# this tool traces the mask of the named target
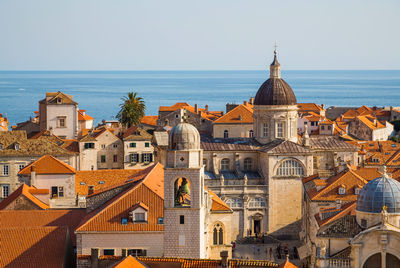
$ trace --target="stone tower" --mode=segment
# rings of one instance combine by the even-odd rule
[[[167,158],[164,176],[164,257],[171,257],[194,258],[206,258],[205,241],[206,233],[205,223],[206,207],[204,195],[204,172],[202,162],[202,151],[200,148],[200,136],[198,131],[193,125],[181,122],[171,129],[169,136],[169,146],[167,152]]]
[[[254,135],[259,142],[263,144],[270,142],[276,139],[288,140],[293,142],[297,142],[297,125],[298,111],[296,97],[291,88],[281,77],[280,72],[280,65],[277,59],[277,52],[275,49],[274,54],[274,59],[270,66],[270,78],[263,83],[257,93],[254,102]]]

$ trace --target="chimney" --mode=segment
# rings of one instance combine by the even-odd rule
[[[248,102],[246,101],[244,101],[243,104],[247,106]]]
[[[91,248],[91,268],[98,268],[99,266],[99,261],[98,263],[99,257],[99,248]]]
[[[94,186],[90,185],[88,187],[88,195],[89,195],[93,194],[94,190]]]
[[[168,126],[169,124],[169,120],[166,118],[164,122],[164,126]]]
[[[238,117],[239,122],[240,121],[242,120],[242,116],[240,114]]]
[[[321,108],[324,109],[324,104],[321,104]]]
[[[195,113],[198,114],[198,104],[195,104],[194,109],[195,109]]]
[[[205,112],[208,112],[208,108],[209,108],[207,104],[205,106]]]
[[[250,97],[249,102],[251,105],[254,105],[254,97]]]
[[[222,251],[220,252],[221,262],[221,267],[224,268],[228,267],[228,251]]]
[[[31,167],[31,177],[30,186],[35,186],[36,184],[36,174],[35,167],[33,164]]]

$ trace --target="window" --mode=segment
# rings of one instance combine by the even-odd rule
[[[121,225],[127,225],[128,223],[128,218],[121,218]]]
[[[105,149],[106,148],[105,144],[101,144],[101,149]]]
[[[315,122],[311,122],[311,126],[315,126]]]
[[[331,130],[331,126],[328,126],[328,130]]]
[[[357,187],[356,189],[355,187],[355,195],[359,195],[359,194],[361,190],[361,189]]]
[[[9,196],[10,190],[10,186],[8,185],[1,185],[1,190],[2,198],[7,198]]]
[[[86,182],[80,182],[80,185],[86,185]]]
[[[365,219],[361,219],[361,226],[362,228],[366,228],[367,226],[367,220]]]
[[[180,224],[184,224],[184,215],[180,215],[180,220],[179,218]]]
[[[268,128],[268,123],[264,123],[263,126],[263,137],[268,137],[268,132],[269,126]]]
[[[251,158],[247,158],[245,159],[244,160],[244,170],[247,171],[252,170],[252,160]]]
[[[223,243],[223,229],[222,224],[218,223],[214,225],[213,232],[213,245],[222,245]]]
[[[226,171],[229,170],[229,161],[230,163],[229,159],[225,158],[221,160],[221,169],[222,171]]]
[[[115,250],[113,249],[104,249],[104,251],[103,255],[113,256],[115,254]]]
[[[279,138],[283,138],[284,135],[283,130],[283,123],[277,123],[277,130],[276,137]]]
[[[343,187],[339,187],[339,191],[338,191],[340,195],[342,195],[346,194],[346,189]]]
[[[15,151],[16,150],[20,150],[20,144],[19,143],[15,143],[14,146]]]
[[[253,138],[254,136],[254,132],[255,131],[251,130],[249,132],[249,138]]]
[[[158,220],[158,224],[164,224],[163,218],[161,217],[159,217]]]
[[[64,197],[64,189],[61,185],[59,188],[58,186],[58,197]]]
[[[3,174],[4,176],[8,176],[9,174],[9,165],[3,165]]]
[[[94,147],[94,143],[85,143],[84,146],[85,149],[93,149]]]
[[[135,153],[136,154],[130,154],[130,162],[135,163],[139,162],[139,154]]]
[[[152,162],[152,154],[150,153],[143,153],[142,156],[142,162],[147,163]]]
[[[229,138],[229,134],[228,130],[224,130],[224,138]]]
[[[175,118],[179,118],[179,115],[177,114],[176,113]]]
[[[264,199],[260,197],[258,197],[251,199],[249,202],[249,207],[255,208],[264,207],[266,206]]]
[[[132,144],[131,142],[129,146],[132,148],[136,148],[136,143],[133,142]]]
[[[305,120],[304,125],[307,125],[307,122]]]
[[[241,200],[238,198],[231,198],[233,199],[228,199],[226,202],[227,205],[232,208],[239,208],[243,207],[243,205],[242,200]]]
[[[295,160],[290,160],[284,160],[280,165],[278,168],[277,173],[278,176],[302,176],[304,175],[304,171],[302,165]]]
[[[66,116],[58,116],[57,119],[57,127],[60,128],[66,128]]]
[[[128,249],[128,255],[137,256],[145,256],[147,255],[147,251],[143,249]]]
[[[145,213],[143,212],[136,212],[135,215],[135,222],[144,222],[146,221],[145,217]]]
[[[0,144],[0,150],[3,150],[4,148],[4,146],[1,142]]]
[[[89,185],[88,188],[88,194],[89,194],[93,193],[94,189],[94,186],[93,185]]]
[[[113,162],[118,162],[118,155],[113,155]]]
[[[99,181],[98,184],[105,184],[105,181]]]
[[[57,104],[62,104],[62,99],[61,98],[57,98],[56,100]]]
[[[324,130],[324,126],[321,126],[321,129]]]
[[[19,164],[19,171],[20,171],[26,166],[24,164]]]
[[[114,143],[116,144],[113,144],[113,148],[118,148],[118,144]]]
[[[101,163],[105,163],[106,161],[106,155],[101,155]]]
[[[145,147],[149,147],[150,145],[150,143],[149,142],[145,142]]]

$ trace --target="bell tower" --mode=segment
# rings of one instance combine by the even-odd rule
[[[202,156],[203,152],[200,148],[200,135],[197,129],[193,125],[181,122],[171,129],[169,136],[169,146],[167,152],[167,157],[164,175],[164,257],[170,257],[193,258],[206,258],[205,242],[206,234],[205,222],[206,212],[206,206],[204,194],[204,171],[202,163]]]

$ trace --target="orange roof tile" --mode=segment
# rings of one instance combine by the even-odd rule
[[[297,266],[293,264],[287,259],[287,260],[278,266],[278,268],[298,268]]]
[[[67,164],[56,158],[50,155],[45,155],[40,158],[27,166],[20,171],[19,170],[18,174],[29,175],[31,174],[32,168],[33,166],[36,173],[37,174],[73,174],[75,173],[75,169]]]
[[[353,202],[346,203],[343,205],[338,209],[336,207],[324,208],[319,211],[328,210],[334,210],[339,211],[332,216],[322,220],[320,217],[319,213],[315,214],[314,216],[317,222],[320,227],[329,223],[333,222],[333,221],[342,217],[346,215],[354,215],[355,213],[356,205],[356,201],[351,201]]]
[[[195,108],[184,101],[183,103],[175,103],[174,105],[170,106],[160,106],[159,108],[159,112],[171,112],[175,111],[179,109],[185,109],[193,113],[195,113]],[[213,121],[223,115],[223,111],[209,111],[203,108],[198,108],[198,112],[202,118]]]
[[[216,120],[215,119],[214,124],[223,124],[227,123],[244,124],[252,124],[253,122],[253,105],[249,104],[241,104],[236,107],[227,113]]]
[[[0,252],[0,267],[30,267],[34,268],[53,267],[63,267],[66,250],[67,227],[26,227],[24,228],[18,227],[12,228],[0,228],[0,239],[1,243]]]
[[[145,268],[149,266],[143,264],[134,257],[133,257],[129,255],[130,256],[128,256],[120,262],[114,266],[112,267],[115,268]]]
[[[313,103],[298,103],[297,105],[299,109],[299,112],[303,113],[304,112],[314,112],[319,115],[321,110],[323,110],[321,106],[317,104]]]
[[[367,116],[357,116],[356,118],[369,128],[373,130],[376,129],[380,128],[384,128],[386,126],[384,125],[375,118],[377,117],[374,117],[366,115]]]
[[[86,214],[86,210],[84,209],[56,210],[47,210],[0,210],[1,228],[24,227],[41,227],[50,226],[54,227],[63,226],[67,226],[69,230],[71,237],[72,244],[76,246],[76,237],[74,231],[81,221]]]
[[[143,116],[141,120],[141,123],[144,124],[153,126],[157,126],[157,122],[158,116]]]
[[[86,114],[86,110],[79,110],[78,113],[78,121],[86,121],[93,120],[94,118]]]
[[[160,189],[163,189],[163,184],[164,170],[162,164],[156,164],[153,167],[144,178],[132,178],[131,185],[128,189],[119,194],[107,202],[101,207],[89,214],[77,230],[77,232],[94,231],[98,232],[119,231],[164,231],[164,225],[158,223],[158,218],[163,218],[164,209],[163,190],[161,193]],[[134,223],[130,221],[125,225],[121,224],[121,219],[125,218],[129,219],[129,213],[132,209],[132,204],[135,204],[142,201],[144,204],[148,204],[148,223]]]
[[[8,196],[7,198],[0,202],[0,210],[6,209],[7,207],[19,197],[23,196],[28,200],[38,207],[38,209],[49,209],[48,205],[44,203],[32,194],[49,194],[49,190],[47,189],[37,189],[34,187],[29,186],[24,183],[23,183],[20,187]]]
[[[224,211],[233,212],[230,207],[215,194],[212,190],[208,189],[209,193],[212,197],[212,204],[211,211],[220,211],[220,212]]]

